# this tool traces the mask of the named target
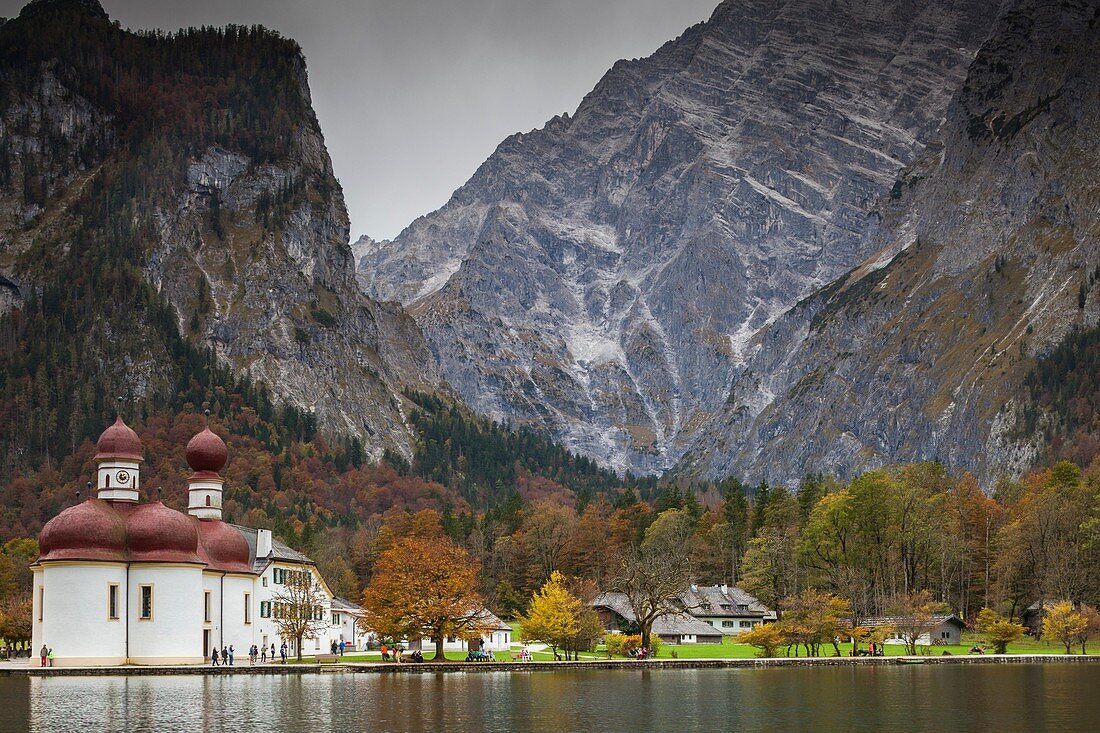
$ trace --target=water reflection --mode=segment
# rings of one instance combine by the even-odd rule
[[[382,675],[322,674],[283,676],[211,676],[0,678],[0,730],[70,733],[96,731],[374,731],[446,732],[483,731],[652,731],[801,730],[859,732],[891,729],[933,731],[1088,730],[1100,719],[1100,665],[999,665],[927,667],[795,668],[748,670],[620,671]]]

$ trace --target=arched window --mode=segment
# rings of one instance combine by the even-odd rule
[[[109,474],[107,474],[105,478],[106,478],[105,488],[110,488],[111,483],[111,479]]]
[[[206,505],[207,507],[211,506],[211,497],[208,493],[208,495],[206,495]]]

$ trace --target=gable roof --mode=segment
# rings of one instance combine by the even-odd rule
[[[909,616],[880,616],[863,619],[859,625],[869,628],[875,628],[885,626],[895,626],[913,624],[916,618]],[[966,627],[965,622],[955,614],[936,614],[931,617],[932,625],[941,625],[950,623],[962,628]]]
[[[272,536],[272,552],[266,557],[257,557],[257,543],[258,529],[233,524],[232,526],[238,530],[244,537],[248,545],[254,572],[260,573],[274,561],[281,561],[309,565],[315,565],[314,561],[307,556],[291,548]]]
[[[511,631],[511,627],[486,608],[483,608],[478,618],[494,631]]]
[[[337,596],[333,596],[331,600],[331,609],[334,611],[360,615],[364,612],[362,607],[344,598]]]
[[[735,586],[716,585],[710,586],[691,585],[676,598],[686,612],[694,616],[704,616],[746,618],[775,618],[774,612],[749,593]]]
[[[686,613],[677,611],[670,606],[669,610],[656,618],[653,623],[652,633],[659,635],[677,635],[718,636],[722,633],[710,625]],[[636,623],[636,617],[625,594],[620,592],[602,592],[590,603],[592,607],[609,609],[627,622]]]

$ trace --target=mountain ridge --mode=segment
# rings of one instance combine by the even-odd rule
[[[393,241],[362,246],[358,279],[368,294],[405,303],[422,328],[448,382],[480,413],[545,429],[567,445],[622,470],[658,473],[673,465],[695,431],[718,411],[753,334],[797,302],[870,255],[859,235],[874,199],[889,192],[898,172],[917,157],[938,126],[954,86],[960,83],[999,2],[923,5],[905,2],[858,4],[795,0],[781,3],[724,1],[710,17],[644,59],[617,62],[570,115],[557,116],[537,131],[509,136],[439,211],[417,219]]]

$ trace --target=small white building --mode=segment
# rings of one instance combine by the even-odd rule
[[[358,649],[365,646],[365,636],[361,622],[364,616],[363,609],[358,605],[344,598],[333,596],[331,604],[331,626],[340,635],[336,642],[345,641],[345,651]]]
[[[306,641],[303,653],[329,652],[332,641],[357,643],[355,624],[347,619],[362,611],[351,602],[334,600],[313,561],[272,538],[271,531],[237,526],[222,522],[222,479],[219,473],[229,457],[223,440],[207,428],[189,441],[186,454],[190,468],[188,514],[178,512],[157,501],[142,501],[139,482],[144,449],[137,435],[120,418],[101,435],[97,444],[97,495],[66,509],[46,524],[39,536],[40,556],[33,565],[32,648],[51,648],[56,666],[144,664],[197,664],[209,661],[212,650],[233,647],[236,660],[247,660],[249,646],[279,647],[282,643],[274,614],[285,574],[300,571],[311,574],[321,591],[315,612],[321,627],[317,636]]]
[[[469,640],[459,637],[445,637],[443,647],[445,652],[471,652],[478,651],[499,652],[509,650],[512,642],[512,628],[498,617],[487,609],[483,609],[481,613],[482,620],[487,628],[480,637]],[[427,639],[411,639],[406,642],[406,647],[409,651],[416,650],[427,651],[434,650],[434,642]]]
[[[949,645],[957,645],[961,643],[961,633],[966,627],[965,621],[953,614],[937,614],[924,621],[902,616],[886,616],[874,617],[862,620],[860,625],[869,628],[889,628],[883,643],[893,645],[906,644],[902,631],[921,632],[917,637],[916,646]]]

